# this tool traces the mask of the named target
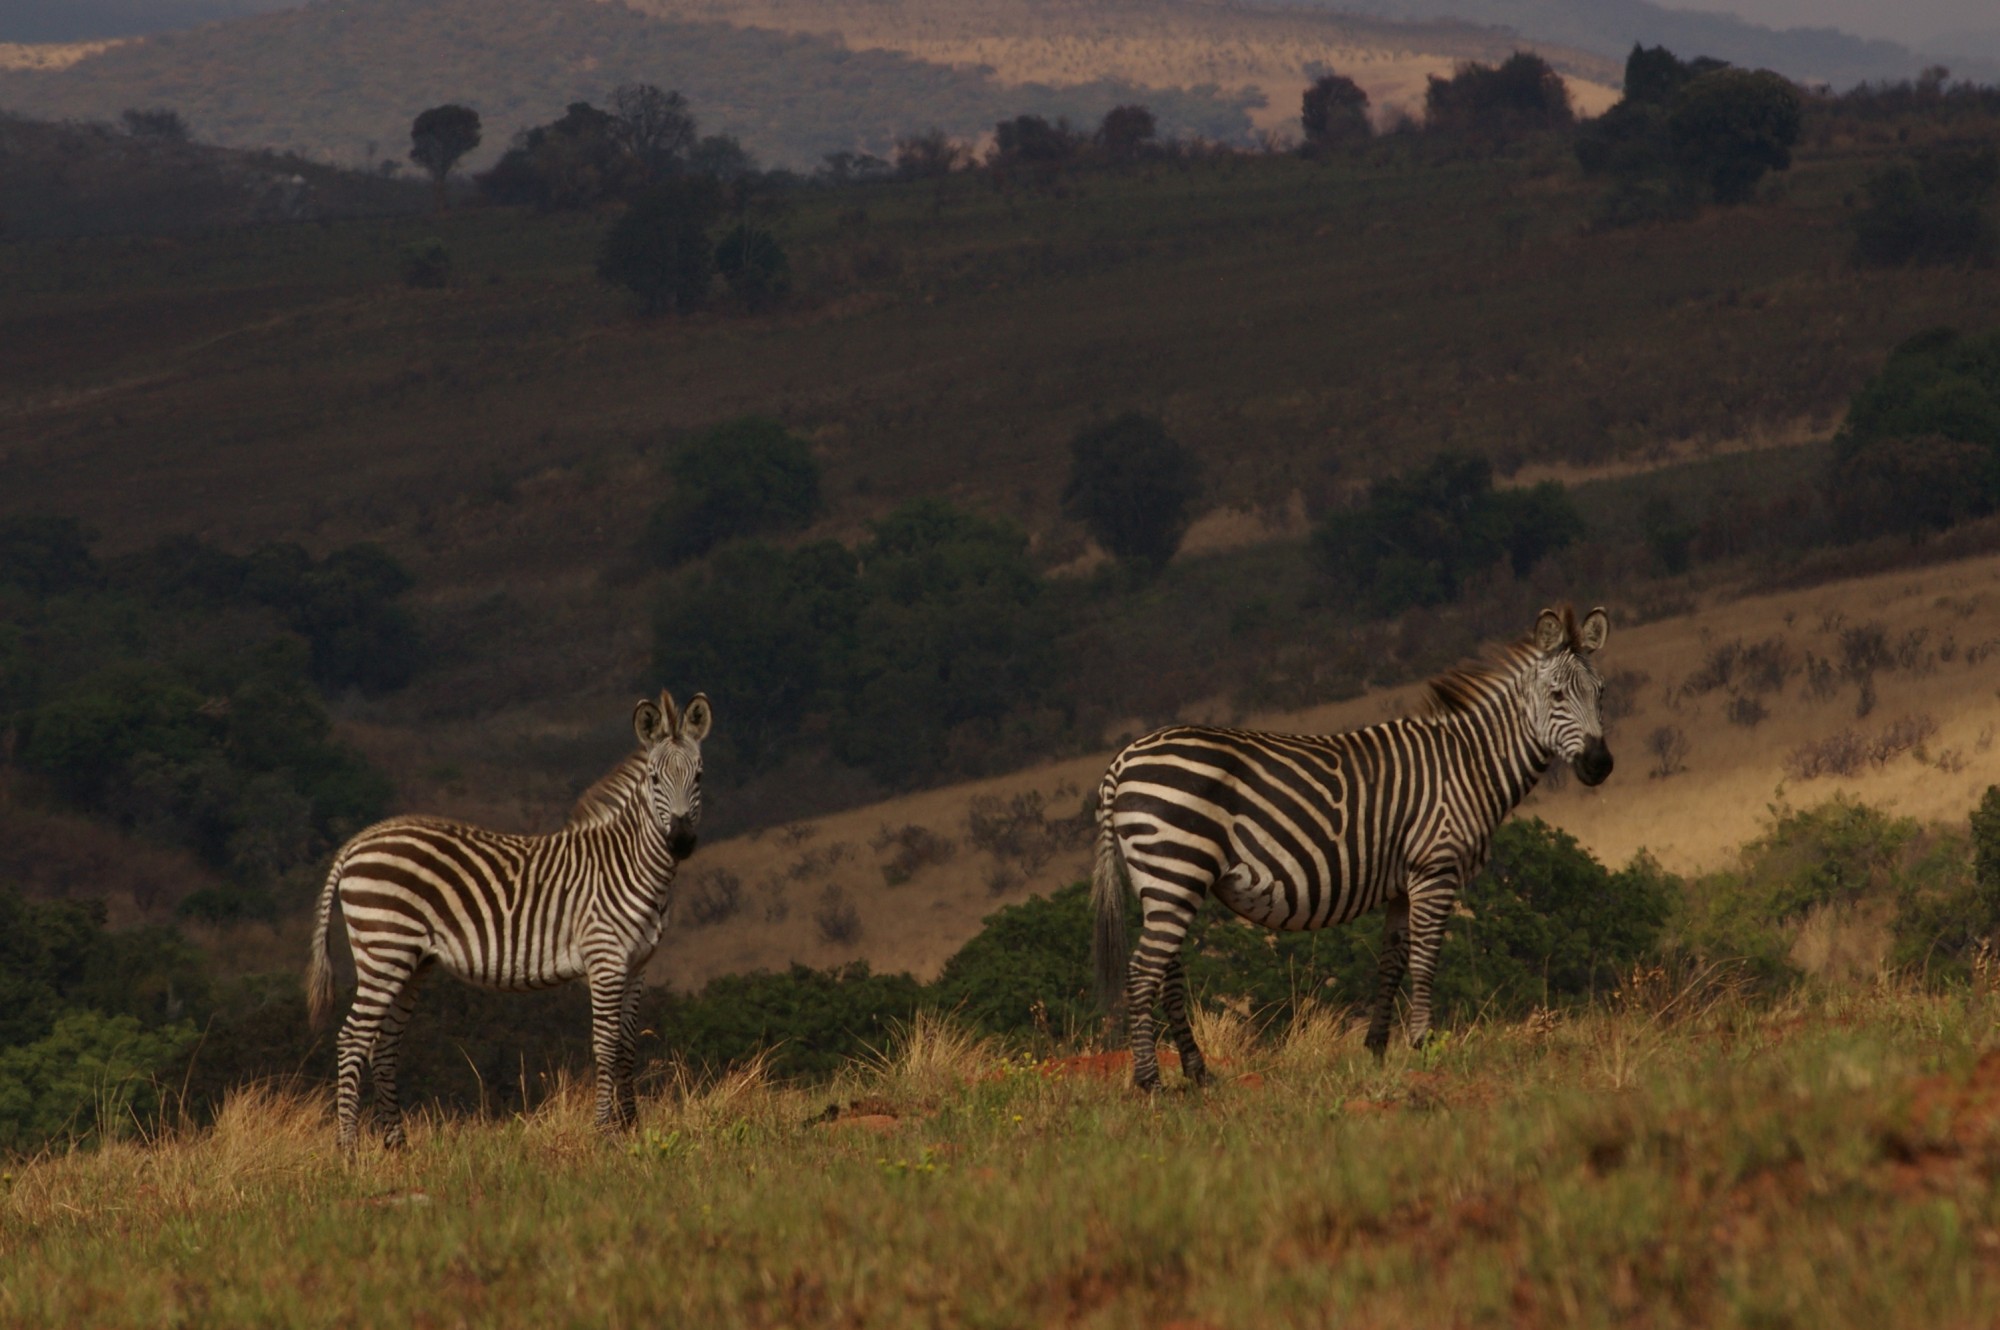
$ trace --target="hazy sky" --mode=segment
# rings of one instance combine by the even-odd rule
[[[1823,26],[1839,28],[1862,36],[1886,38],[1922,49],[1928,40],[1942,34],[1972,30],[2000,28],[2000,0],[1660,0],[1670,7],[1726,12],[1769,27]]]

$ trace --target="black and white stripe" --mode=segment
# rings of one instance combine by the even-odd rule
[[[1598,608],[1579,623],[1569,609],[1542,612],[1533,635],[1484,662],[1434,679],[1425,713],[1329,737],[1186,726],[1167,728],[1134,741],[1114,758],[1099,788],[1094,950],[1099,988],[1108,1003],[1116,997],[1122,960],[1135,1084],[1158,1088],[1153,1005],[1162,1004],[1187,1077],[1205,1080],[1205,1063],[1189,1027],[1181,947],[1194,917],[1210,893],[1244,919],[1273,929],[1307,930],[1343,923],[1379,906],[1386,911],[1386,934],[1366,1044],[1380,1056],[1386,1048],[1394,1005],[1406,968],[1412,980],[1407,1030],[1413,1046],[1429,1035],[1431,986],[1444,926],[1464,884],[1484,865],[1496,827],[1556,758],[1571,760],[1582,782],[1595,786],[1612,771],[1598,707],[1602,684],[1589,659],[1608,637],[1608,617]],[[1122,870],[1140,903],[1142,925],[1136,948],[1125,958]]]
[[[377,1120],[390,1147],[404,1142],[395,1076],[398,1045],[422,977],[435,966],[482,987],[521,992],[585,978],[590,989],[599,1126],[628,1127],[637,1110],[633,1085],[634,1017],[641,971],[654,952],[664,926],[675,868],[694,848],[700,814],[701,742],[710,729],[711,707],[700,693],[678,712],[669,694],[636,707],[633,724],[642,748],[584,795],[562,831],[543,836],[509,835],[436,818],[403,817],[380,823],[354,836],[337,854],[318,903],[308,983],[312,1021],[319,1025],[335,998],[328,932],[336,899],[343,913],[356,968],[357,992],[337,1042],[338,1144],[348,1151],[356,1144],[362,1068],[372,1067]]]

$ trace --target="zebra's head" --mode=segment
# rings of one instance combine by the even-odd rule
[[[698,693],[679,711],[669,693],[663,690],[657,702],[650,699],[640,701],[634,711],[634,730],[645,751],[645,794],[653,814],[668,839],[668,848],[677,860],[687,858],[695,849],[701,810],[702,741],[709,732],[712,716],[706,695]]]
[[[1611,774],[1614,761],[1604,738],[1600,704],[1603,682],[1589,660],[1608,638],[1608,618],[1602,607],[1593,609],[1580,623],[1571,610],[1544,609],[1533,633],[1537,654],[1527,695],[1528,725],[1532,736],[1553,755],[1569,761],[1582,784],[1595,787]]]

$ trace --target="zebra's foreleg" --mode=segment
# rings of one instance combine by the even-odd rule
[[[625,1113],[625,1084],[631,1077],[631,1054],[629,1041],[625,1037],[625,1007],[628,976],[622,960],[592,965],[588,973],[592,1008],[592,1037],[596,1076],[595,1126],[609,1135],[631,1125]]]
[[[400,1107],[397,1074],[400,1039],[410,1019],[419,986],[428,966],[420,965],[406,980],[378,1026],[370,1059],[374,1099],[374,1117],[386,1148],[400,1149],[407,1141]]]
[[[1383,944],[1378,959],[1377,989],[1365,1044],[1379,1061],[1385,1056],[1396,1000],[1410,955],[1409,904],[1407,897],[1399,897],[1386,906]]]
[[[1209,1079],[1204,1056],[1195,1039],[1189,1019],[1188,990],[1182,954],[1176,949],[1167,965],[1162,982],[1162,1000],[1169,1029],[1180,1055],[1183,1074],[1190,1083],[1198,1086],[1205,1085]]]
[[[1412,1047],[1422,1047],[1430,1038],[1432,983],[1437,965],[1446,923],[1457,897],[1454,883],[1443,883],[1412,893],[1409,911],[1409,967],[1411,982],[1411,998],[1407,1024],[1407,1034]]]
[[[623,1052],[623,1076],[619,1086],[619,1111],[624,1125],[628,1127],[635,1123],[637,1118],[636,1089],[634,1083],[634,1066],[636,1057],[637,1017],[637,1005],[643,986],[636,970],[628,977],[621,1003],[621,1022],[620,1035]]]

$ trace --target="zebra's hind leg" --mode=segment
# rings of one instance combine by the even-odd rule
[[[368,948],[356,952],[357,991],[336,1043],[337,1071],[336,1106],[338,1148],[351,1156],[357,1145],[362,1070],[375,1055],[379,1032],[418,963],[415,951],[391,951]]]
[[[1387,905],[1382,949],[1378,958],[1377,990],[1365,1042],[1378,1061],[1385,1057],[1396,1000],[1410,956],[1409,907],[1407,898],[1399,898]]]
[[[378,1027],[370,1062],[373,1084],[375,1120],[386,1148],[399,1149],[406,1144],[403,1116],[400,1108],[397,1072],[400,1040],[410,1018],[419,986],[430,966],[427,961],[418,965],[404,983]]]
[[[1128,962],[1127,1005],[1134,1086],[1149,1094],[1161,1088],[1155,1046],[1156,1036],[1154,1010],[1169,969],[1177,964],[1180,951],[1200,900],[1191,904],[1145,880],[1134,865],[1132,873],[1142,901],[1143,919],[1141,933]]]
[[[626,1012],[627,993],[635,978],[628,974],[622,957],[591,965],[588,974],[592,1008],[592,1037],[596,1074],[596,1098],[594,1124],[602,1131],[610,1135],[631,1126],[633,1101],[630,1087],[633,1053]]]
[[[1190,1084],[1204,1086],[1210,1080],[1204,1056],[1195,1039],[1189,1017],[1188,990],[1182,954],[1177,949],[1165,970],[1162,983],[1162,1000],[1169,1029],[1180,1055],[1183,1074]]]

